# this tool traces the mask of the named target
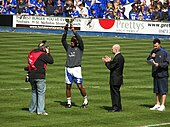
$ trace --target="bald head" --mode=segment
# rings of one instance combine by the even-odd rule
[[[120,52],[120,45],[118,44],[116,44],[112,46],[112,51],[114,54],[118,52]]]

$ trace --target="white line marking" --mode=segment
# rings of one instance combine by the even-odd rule
[[[8,91],[21,90],[27,90],[31,89],[31,85],[30,87],[22,88],[1,88],[0,91]],[[152,86],[122,86],[125,88],[152,88]],[[102,88],[99,86],[89,86],[91,85],[85,87],[87,87],[97,89]],[[62,88],[60,87],[48,87],[48,89],[58,88]]]
[[[170,125],[170,123],[161,123],[159,124],[155,124],[151,125],[141,126],[142,127],[153,127],[166,125]]]
[[[19,90],[19,89],[22,90],[27,90],[32,88],[18,88],[20,89],[14,88],[8,88],[6,89],[0,89],[0,91],[8,91]]]

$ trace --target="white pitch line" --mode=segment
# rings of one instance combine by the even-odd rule
[[[142,127],[153,127],[166,125],[170,125],[170,123],[161,123],[159,124],[155,124],[151,125],[141,126]]]
[[[0,88],[0,91],[8,91],[21,90],[28,90],[32,88],[30,87],[27,87],[23,88]],[[152,88],[152,86],[124,86],[124,88]],[[99,86],[94,85],[96,86],[85,86],[87,87],[97,89],[102,88]],[[46,87],[49,89],[58,88],[62,88],[60,87]]]
[[[19,89],[18,88],[8,88],[9,89],[0,89],[0,91],[10,91],[17,90]],[[19,88],[22,90],[27,90],[32,88]]]

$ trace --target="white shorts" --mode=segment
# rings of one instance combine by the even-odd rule
[[[74,82],[77,84],[82,84],[82,78],[81,67],[75,67],[73,68],[65,67],[65,83],[70,84],[72,84]]]

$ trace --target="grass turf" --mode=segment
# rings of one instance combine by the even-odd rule
[[[57,127],[88,127],[86,126],[95,127],[140,127],[140,126],[166,123],[170,123],[169,116],[170,118],[170,101],[167,95],[166,108],[166,112],[149,111],[149,108],[155,104],[155,97],[152,89],[151,66],[147,65],[146,58],[152,48],[152,39],[132,39],[108,37],[91,37],[83,36],[85,48],[84,54],[82,62],[83,84],[86,89],[87,95],[88,93],[89,104],[87,109],[80,109],[83,100],[75,84],[72,88],[72,101],[74,104],[71,109],[66,109],[64,106],[66,101],[65,94],[64,71],[64,67],[66,55],[65,51],[61,43],[61,35],[40,34],[34,33],[16,33],[0,32],[0,59],[1,63],[0,70],[0,124],[1,127]],[[27,55],[30,50],[31,49],[36,47],[40,41],[46,39],[48,44],[51,48],[51,53],[56,63],[47,66],[47,80],[46,103],[46,111],[50,114],[47,116],[39,116],[28,112],[31,94],[31,88],[29,84],[24,82],[25,76],[26,74],[23,69],[27,64]],[[111,107],[111,102],[109,88],[109,73],[101,59],[105,55],[112,56],[111,51],[111,46],[116,43],[121,45],[121,51],[125,58],[124,79],[124,84],[121,89],[123,112],[117,113],[108,113],[107,110]],[[168,40],[162,40],[162,46],[170,51],[169,47],[170,43]],[[68,43],[69,40],[71,36],[68,36]]]

